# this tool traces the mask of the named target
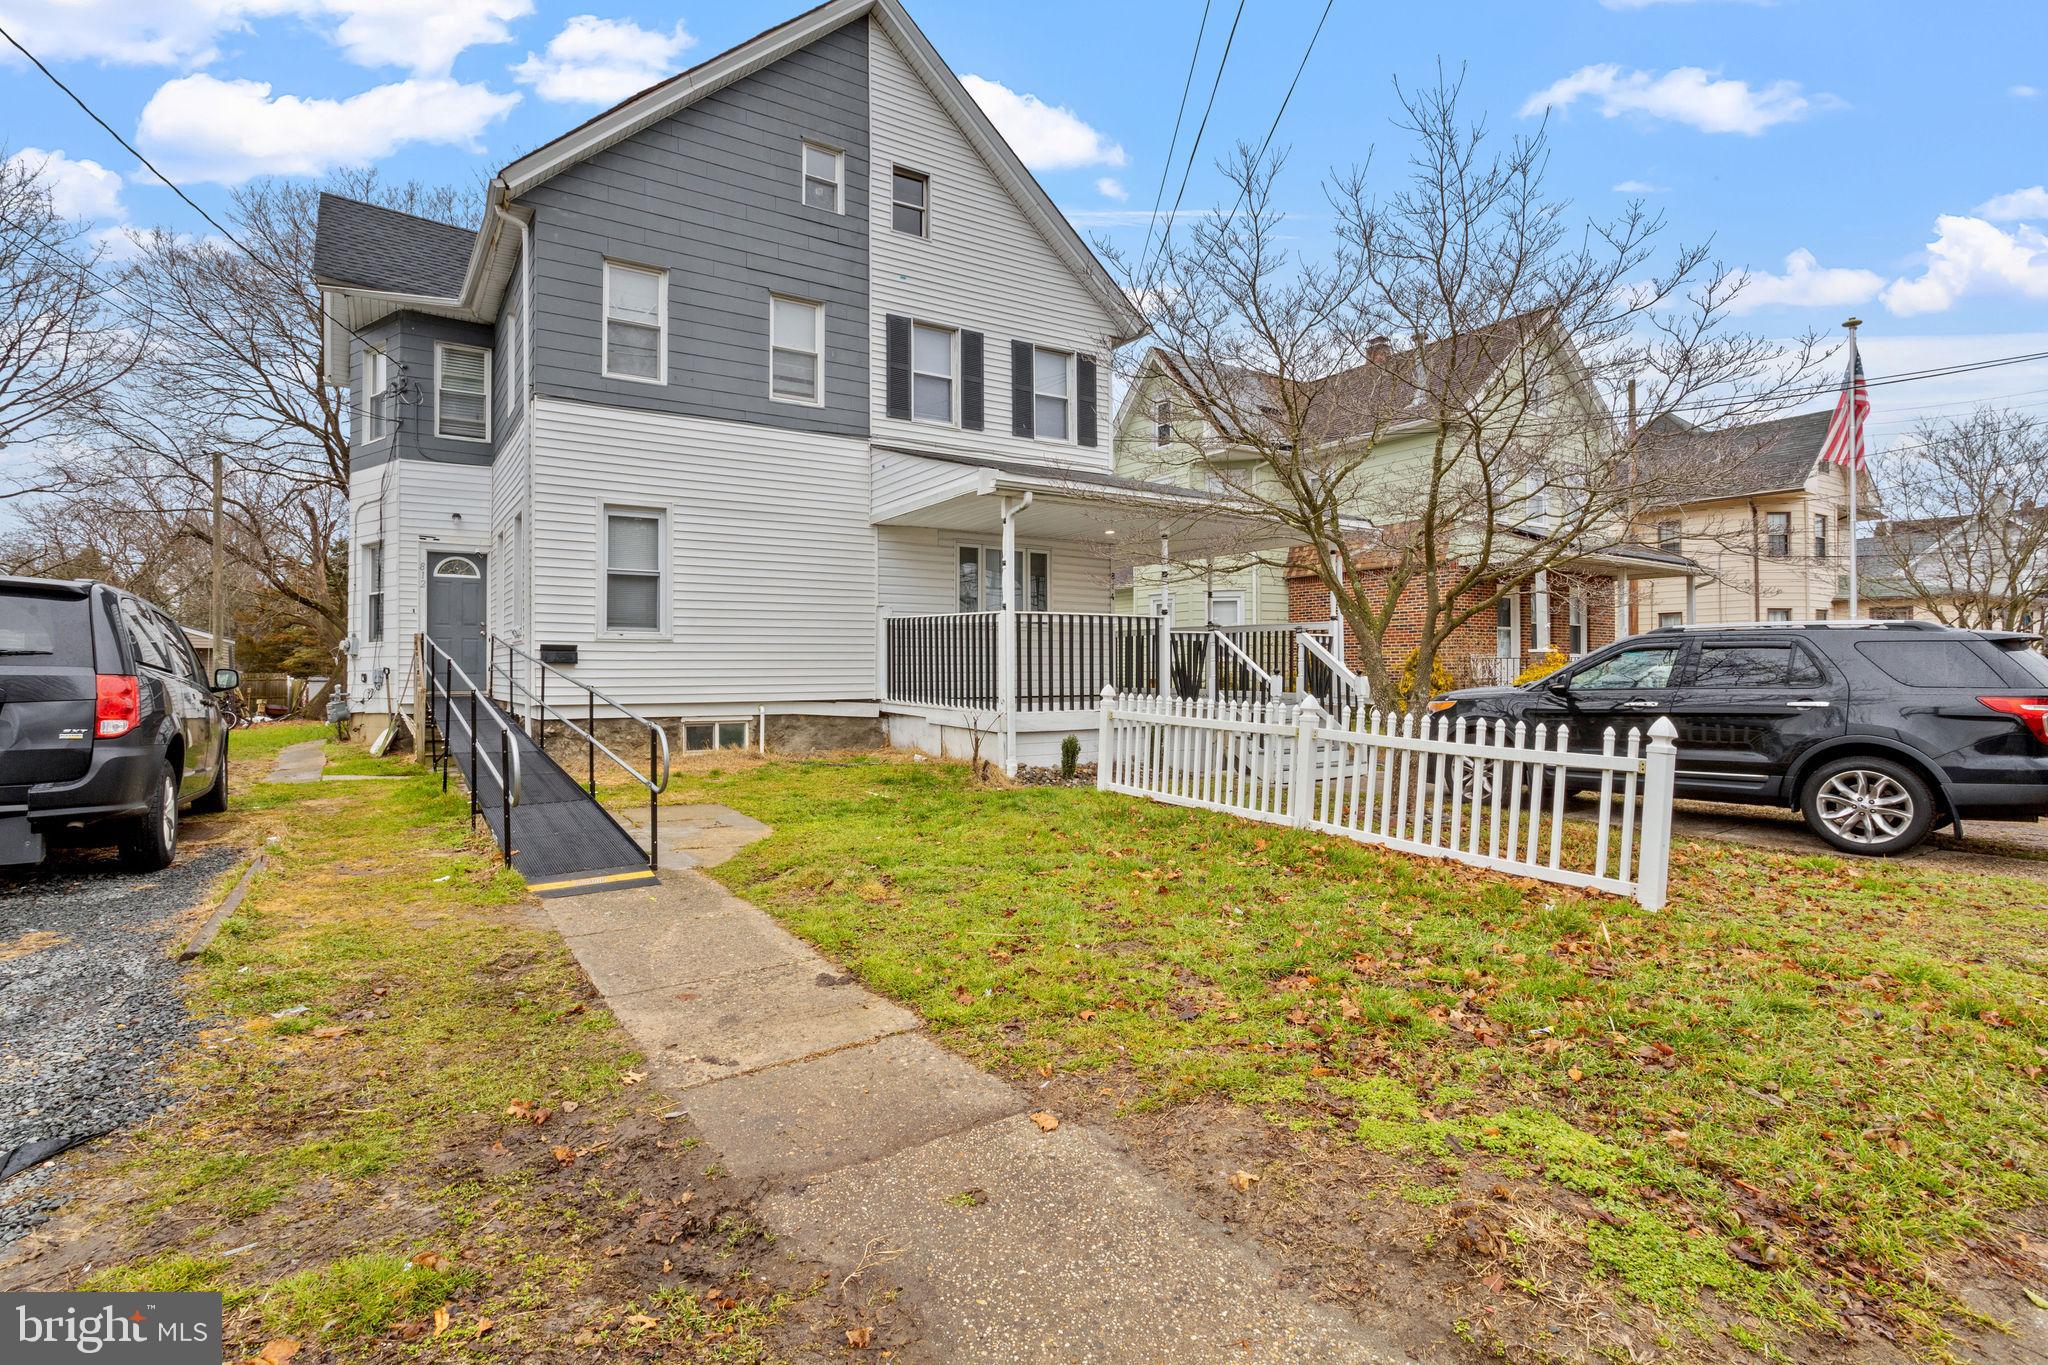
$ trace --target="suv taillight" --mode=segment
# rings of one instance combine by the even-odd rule
[[[2037,740],[2048,745],[2048,697],[1981,696],[1976,699],[1990,710],[2017,718]]]
[[[113,738],[128,734],[140,721],[138,677],[131,675],[103,675],[97,676],[95,736],[99,738]]]

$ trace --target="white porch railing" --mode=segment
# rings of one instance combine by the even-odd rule
[[[1097,771],[1099,789],[1337,834],[1364,843],[1547,881],[1631,896],[1650,910],[1663,907],[1667,897],[1676,729],[1667,718],[1653,722],[1646,749],[1636,729],[1622,740],[1608,727],[1599,754],[1570,750],[1566,731],[1458,721],[1423,721],[1352,710],[1331,719],[1312,698],[1299,705],[1130,696],[1105,690],[1102,698]],[[1564,839],[1567,791],[1579,787],[1598,790],[1590,842]]]

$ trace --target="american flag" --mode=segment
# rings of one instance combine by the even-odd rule
[[[1852,357],[1821,453],[1821,459],[1848,468],[1863,470],[1866,465],[1865,434],[1871,407],[1860,356]]]

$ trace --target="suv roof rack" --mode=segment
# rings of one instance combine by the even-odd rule
[[[1868,618],[1818,621],[1784,621],[1699,623],[1657,627],[1639,634],[1649,634],[1664,631],[1692,632],[1747,629],[1811,629],[1815,630],[1884,628],[1888,629],[1941,631],[1955,628],[1940,622],[1923,620],[1893,620]]]

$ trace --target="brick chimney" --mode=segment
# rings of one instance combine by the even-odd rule
[[[1368,362],[1376,366],[1384,366],[1391,357],[1391,339],[1385,335],[1374,335],[1368,339]]]

